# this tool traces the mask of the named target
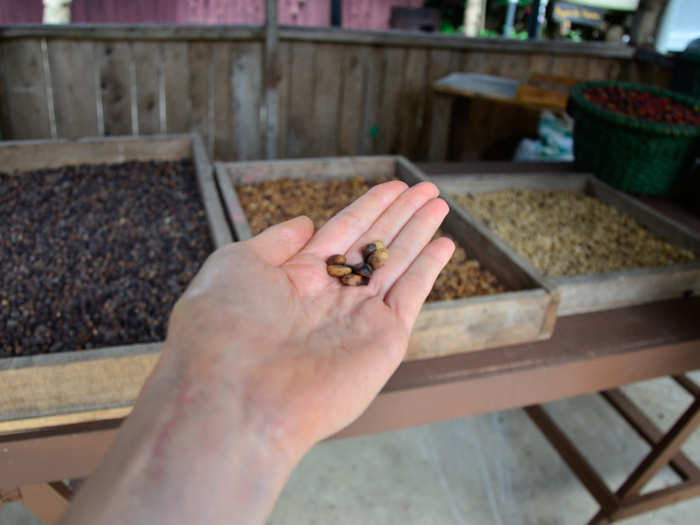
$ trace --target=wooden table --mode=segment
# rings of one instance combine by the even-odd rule
[[[607,311],[559,318],[553,337],[547,341],[402,364],[382,392],[359,419],[333,438],[339,438],[396,429],[523,406],[600,503],[603,512],[594,523],[604,523],[606,519],[626,516],[700,494],[697,471],[681,458],[679,471],[689,474],[680,489],[670,487],[658,499],[636,496],[637,483],[623,495],[611,492],[537,404],[578,395],[603,391],[614,407],[626,409],[626,418],[651,444],[663,440],[662,447],[653,447],[644,467],[643,477],[675,455],[681,441],[699,422],[697,388],[687,382],[683,386],[696,396],[696,401],[682,418],[682,428],[673,428],[664,436],[629,406],[616,387],[634,382],[662,376],[679,376],[700,367],[700,298],[688,298]],[[12,488],[49,481],[84,477],[94,469],[114,438],[121,420],[43,429],[0,437],[0,487]],[[478,163],[466,165],[423,165],[430,172],[483,173],[490,168]],[[514,165],[506,165],[512,171],[539,169],[570,169],[569,165],[530,165],[521,170]],[[623,504],[631,493],[634,506]]]
[[[428,155],[430,160],[439,160],[448,158],[453,109],[455,99],[477,99],[533,110],[548,109],[552,111],[562,111],[566,110],[567,93],[554,91],[530,85],[528,81],[555,83],[569,88],[577,82],[571,79],[535,74],[532,79],[523,80],[483,74],[455,72],[439,79],[433,83],[432,88],[435,93],[432,104]]]

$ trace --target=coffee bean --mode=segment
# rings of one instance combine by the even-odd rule
[[[110,165],[80,165],[16,174],[0,173],[0,311],[0,357],[18,354],[33,354],[157,341],[164,339],[169,312],[190,279],[213,248],[192,162],[188,160],[171,162],[132,162]],[[127,305],[138,305],[143,314],[140,318]]]
[[[367,278],[357,274],[352,273],[342,277],[341,280],[342,283],[347,286],[363,286],[367,285],[369,281]]]
[[[353,267],[353,271],[357,274],[367,278],[371,277],[373,272],[372,267],[365,263],[363,263],[359,265],[356,265],[360,267]]]
[[[350,266],[338,264],[332,264],[327,266],[327,273],[334,277],[341,277],[350,274],[354,270]]]
[[[344,265],[346,262],[346,257],[343,255],[338,254],[330,256],[326,261],[326,265]]]
[[[368,257],[378,249],[382,249],[386,247],[382,241],[377,240],[370,243],[365,246],[362,250],[362,254],[365,259]]]
[[[367,259],[367,264],[369,264],[373,270],[376,270],[384,265],[389,256],[388,251],[384,248],[377,248]]]

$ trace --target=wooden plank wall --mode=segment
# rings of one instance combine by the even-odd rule
[[[58,29],[8,36],[0,30],[0,132],[3,139],[53,138],[131,134],[136,135],[200,131],[211,156],[219,160],[253,160],[264,156],[263,35],[250,30],[239,34],[232,28],[215,38],[190,36],[157,37],[147,34],[148,29],[130,28],[122,34],[72,28],[64,34]],[[512,45],[456,44],[451,40],[413,38],[401,40],[366,37],[325,38],[316,34],[311,39],[282,33],[279,48],[281,63],[278,157],[297,157],[365,154],[402,154],[416,160],[426,159],[434,99],[430,83],[453,70],[521,77],[533,72],[575,76],[583,79],[621,79],[667,85],[668,70],[660,66],[640,63],[626,56],[582,54],[570,45],[571,54],[549,52],[546,46],[528,46],[521,53]],[[497,112],[483,116],[488,121],[499,122]]]

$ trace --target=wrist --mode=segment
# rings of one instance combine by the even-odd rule
[[[265,453],[258,458],[271,461],[291,471],[312,444],[303,439],[297,427],[297,420],[286,407],[264,402],[271,380],[240,361],[240,356],[262,351],[259,344],[253,349],[245,351],[237,345],[236,351],[209,347],[203,351],[179,348],[175,342],[167,341],[161,357],[142,395],[147,396],[152,389],[155,398],[169,406],[168,410],[193,413],[205,423],[211,426],[210,430],[223,439],[227,437],[247,438],[250,442],[241,444]]]

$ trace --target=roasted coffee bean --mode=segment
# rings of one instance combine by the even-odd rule
[[[326,261],[326,265],[342,265],[346,264],[346,258],[345,256],[340,254],[330,256]]]
[[[341,277],[350,274],[354,270],[350,266],[339,264],[332,264],[327,266],[327,273],[334,277]]]
[[[382,249],[386,247],[382,241],[377,240],[370,243],[365,246],[362,250],[362,254],[365,259],[368,257],[378,249]]]
[[[358,265],[355,267],[353,267],[353,272],[364,277],[370,278],[372,275],[373,271],[372,267],[365,263],[361,263],[363,264]]]
[[[351,273],[342,277],[341,280],[342,283],[347,286],[363,286],[367,285],[369,281],[367,278],[355,273]]]
[[[213,248],[192,161],[132,162],[110,165],[80,165],[15,174],[0,173],[0,357],[64,351],[160,341],[164,339],[168,316],[175,301]]]
[[[377,248],[367,259],[367,264],[369,264],[373,270],[376,270],[384,265],[389,256],[388,251],[384,248]]]

